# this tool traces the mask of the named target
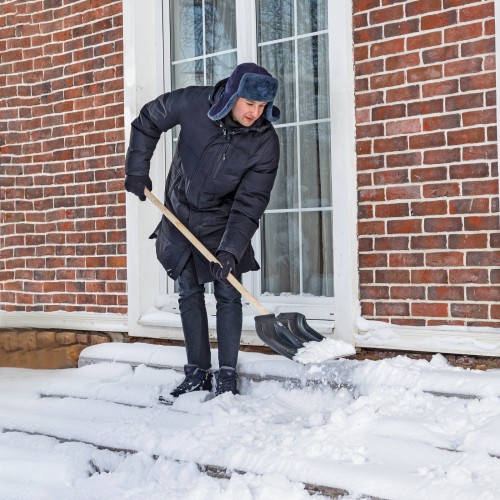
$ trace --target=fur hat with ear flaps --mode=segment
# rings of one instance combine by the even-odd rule
[[[238,98],[242,98],[259,102],[267,102],[263,114],[264,117],[271,122],[278,120],[280,116],[280,110],[272,104],[277,94],[278,86],[278,80],[272,77],[266,69],[253,63],[244,63],[237,66],[227,81],[223,92],[219,98],[213,105],[208,112],[208,117],[214,121],[219,120],[228,115]]]

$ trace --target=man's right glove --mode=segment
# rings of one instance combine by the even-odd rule
[[[132,193],[139,197],[142,202],[146,200],[144,193],[145,186],[150,192],[152,189],[152,182],[149,175],[126,175],[124,186],[127,191]]]

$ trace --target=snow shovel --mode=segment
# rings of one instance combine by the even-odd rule
[[[304,347],[304,343],[314,341],[321,341],[325,338],[309,326],[304,315],[295,312],[287,313],[282,313],[277,316],[269,311],[230,273],[227,279],[237,290],[261,315],[254,317],[257,334],[261,340],[279,354],[293,360],[299,348]],[[144,187],[144,194],[209,262],[220,263],[217,259],[189,230],[184,224],[161,203],[148,189]]]

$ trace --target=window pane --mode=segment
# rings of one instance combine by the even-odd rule
[[[301,191],[301,205],[303,208],[326,207],[332,205],[331,194],[330,142],[330,126],[329,122],[300,126]]]
[[[329,117],[329,84],[328,75],[329,71],[328,62],[328,35],[324,35],[307,37],[297,40],[298,46],[298,60],[300,76],[299,81],[299,115],[301,121],[320,119]]]
[[[295,87],[295,68],[294,45],[293,41],[262,46],[259,49],[259,63],[267,69],[279,82],[279,88],[277,97],[275,103],[281,112],[280,124],[294,122],[296,118],[296,114],[295,110],[296,106],[295,99],[296,94]]]
[[[258,4],[257,13],[257,17],[258,39],[260,43],[289,37],[293,35],[294,25],[294,4],[293,0],[260,0]]]
[[[203,59],[192,61],[185,63],[180,63],[172,66],[172,88],[173,90],[192,85],[204,85],[204,76]]]
[[[277,177],[272,191],[271,198],[268,209],[277,209],[298,208],[298,172],[296,127],[276,128],[280,143],[280,162]]]
[[[174,61],[195,57],[203,54],[203,11],[202,0],[178,0],[170,2],[171,10],[171,50]]]
[[[327,8],[328,4],[328,0],[297,0],[297,34],[301,35],[318,31],[326,30],[328,26],[327,24],[328,14]]]
[[[237,55],[235,51],[221,56],[210,57],[206,59],[206,85],[214,85],[219,81],[230,76],[237,64]]]
[[[333,254],[332,219],[331,212],[304,212],[302,215],[302,250],[304,258],[303,261],[303,292],[319,296],[333,296]]]
[[[278,295],[285,292],[295,294],[300,294],[299,235],[298,213],[289,213],[273,214],[264,214],[262,225],[262,293],[270,293]]]
[[[206,48],[206,54],[211,54],[222,51],[230,50],[236,48],[236,2],[233,0],[229,1],[225,0],[206,0],[205,9],[205,26]]]

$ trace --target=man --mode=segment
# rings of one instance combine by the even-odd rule
[[[277,171],[279,158],[279,140],[271,123],[279,119],[280,111],[273,105],[279,83],[264,68],[252,63],[245,63],[236,67],[231,76],[213,87],[195,86],[177,90],[163,95],[143,107],[138,118],[133,121],[129,148],[127,153],[125,188],[145,201],[144,188],[153,189],[149,175],[150,161],[161,134],[179,124],[181,128],[177,147],[166,182],[164,203],[218,259],[220,264],[209,263],[164,216],[155,232],[157,257],[171,278],[179,282],[179,306],[187,354],[184,380],[171,394],[174,398],[187,392],[212,389],[212,380],[208,322],[204,299],[204,283],[214,281],[219,367],[216,377],[216,395],[226,392],[238,393],[238,377],[236,369],[242,326],[241,294],[226,280],[231,271],[240,281],[242,273],[259,269],[250,241],[268,204]]]

